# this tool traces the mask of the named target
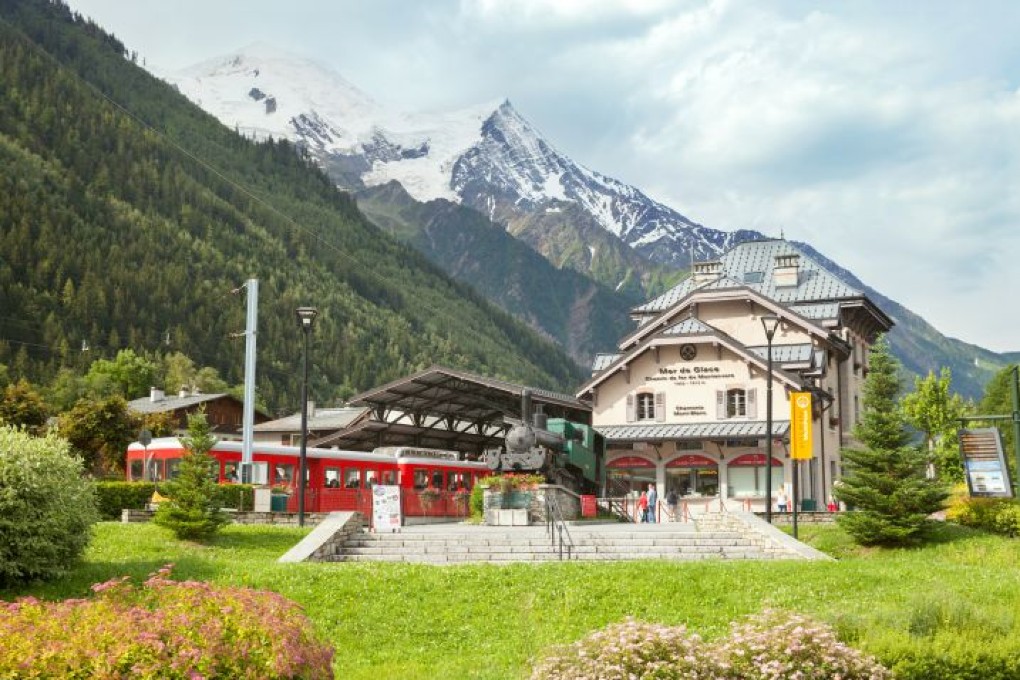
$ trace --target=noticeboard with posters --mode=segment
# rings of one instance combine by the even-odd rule
[[[376,533],[399,531],[402,525],[402,521],[400,501],[400,487],[393,485],[375,485],[372,490],[373,508],[372,512],[373,528]]]
[[[969,491],[971,496],[990,497],[1013,497],[1013,492],[1002,448],[1000,433],[996,428],[959,429],[960,450]]]

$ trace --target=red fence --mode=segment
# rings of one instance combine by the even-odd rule
[[[401,512],[404,517],[466,518],[470,514],[469,503],[469,494],[434,490],[413,490],[401,488]],[[362,513],[370,522],[372,514],[372,489],[325,488],[316,490],[308,489],[305,493],[305,512],[355,511]],[[297,513],[299,509],[299,499],[296,493],[287,498],[287,512]]]

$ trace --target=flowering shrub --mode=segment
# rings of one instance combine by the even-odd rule
[[[760,614],[747,617],[743,622],[731,624],[730,636],[722,641],[719,652],[732,668],[733,677],[745,680],[770,680],[784,678],[803,680],[828,680],[834,678],[845,680],[879,680],[892,677],[890,672],[870,657],[840,642],[831,627],[801,615],[767,609]]]
[[[732,626],[729,636],[710,646],[683,626],[671,627],[639,622],[629,619],[591,634],[573,645],[556,648],[533,670],[532,680],[627,680],[641,678],[697,680],[709,678],[719,680],[831,680],[881,680],[892,677],[890,672],[868,656],[839,642],[829,627],[799,615],[767,610]]]
[[[124,577],[91,586],[96,597],[45,603],[30,597],[0,604],[0,677],[188,679],[269,678],[332,678],[332,649],[313,640],[309,623],[296,604],[275,593],[244,588],[217,587],[204,582],[168,580],[170,565],[153,574],[140,588],[132,586]]]
[[[533,671],[532,680],[629,680],[633,678],[653,678],[665,680],[707,680],[727,677],[723,668],[709,646],[696,634],[688,633],[684,626],[672,627],[636,621],[630,617],[621,623],[614,624],[593,633],[571,645],[554,649]]]

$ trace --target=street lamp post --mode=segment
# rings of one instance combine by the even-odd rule
[[[773,403],[772,399],[773,381],[772,342],[780,321],[779,317],[774,315],[762,315],[761,320],[767,340],[767,384],[766,407],[766,459],[765,463],[766,479],[766,521],[771,524],[772,520],[772,474],[771,470],[772,464],[773,428]]]
[[[309,338],[313,323],[318,313],[314,307],[299,307],[296,311],[299,323],[304,333],[303,372],[301,403],[301,441],[299,458],[298,489],[299,506],[298,519],[299,526],[304,527],[305,503],[306,468],[307,425],[308,409],[308,368]]]

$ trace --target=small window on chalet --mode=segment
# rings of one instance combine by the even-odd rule
[[[641,392],[627,395],[627,401],[626,405],[628,422],[641,421],[650,421],[665,422],[665,393]]]
[[[756,389],[731,388],[724,391],[719,389],[716,394],[716,400],[717,418],[721,420],[732,418],[756,418]]]
[[[760,271],[752,271],[750,272],[744,272],[743,277],[743,282],[750,284],[758,284],[764,282],[764,272]]]

